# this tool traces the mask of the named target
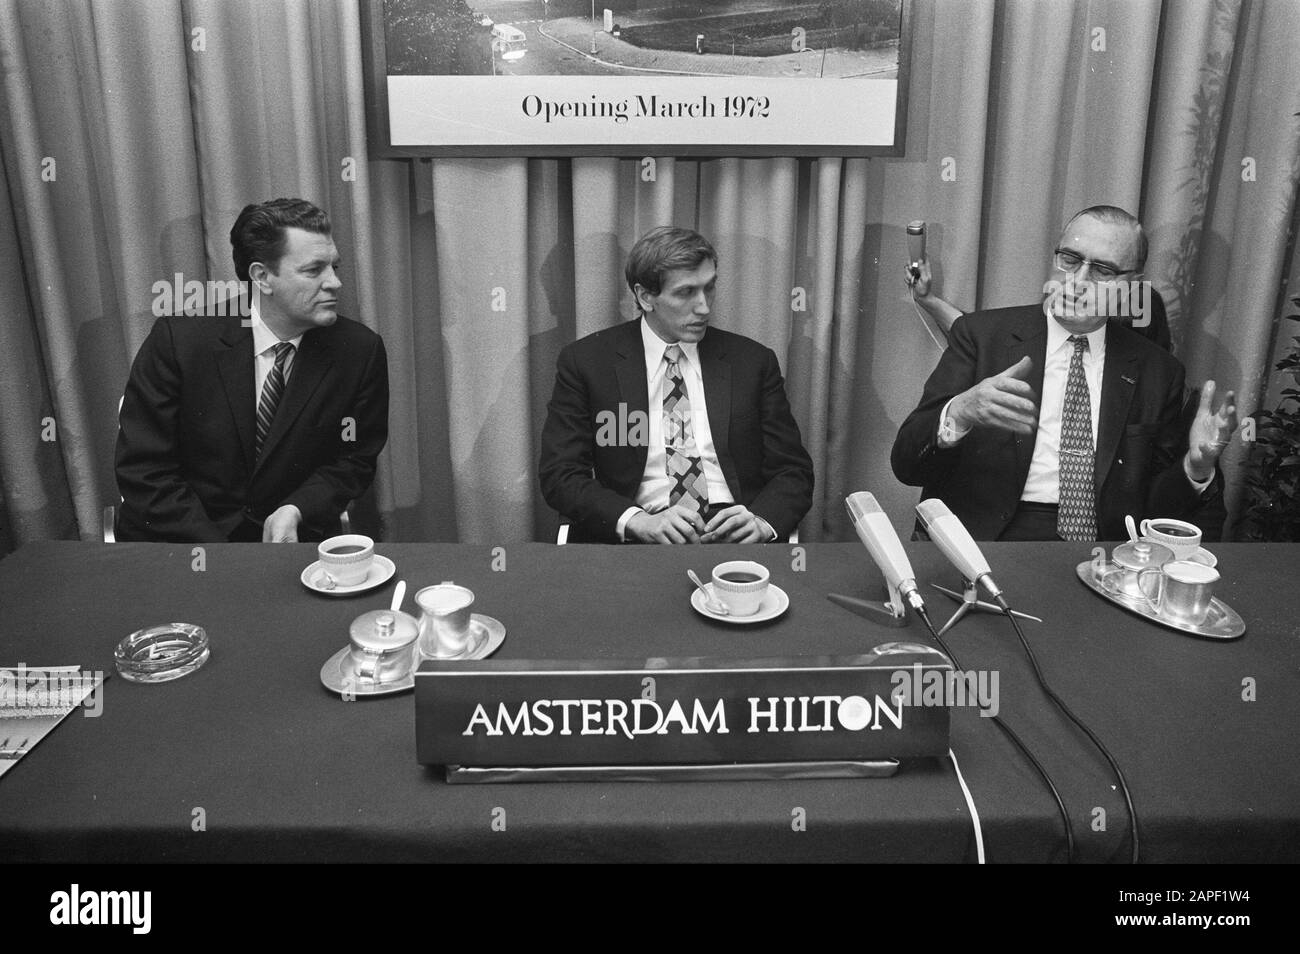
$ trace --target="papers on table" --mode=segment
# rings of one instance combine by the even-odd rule
[[[30,667],[20,664],[14,667],[0,667],[0,776],[4,774],[74,709],[85,704],[87,716],[99,715],[101,700],[99,690],[104,677],[103,673],[82,672],[78,667]]]

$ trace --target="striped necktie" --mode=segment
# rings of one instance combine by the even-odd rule
[[[682,356],[680,345],[674,344],[665,349],[664,356],[667,367],[663,382],[663,429],[666,470],[670,482],[669,493],[669,506],[681,505],[700,513],[707,507],[707,484],[695,438],[690,398],[678,363]]]
[[[275,359],[274,364],[264,383],[257,411],[255,454],[260,457],[263,445],[269,432],[284,389],[288,370],[294,350],[293,345],[287,342],[281,342],[275,346]]]
[[[1088,339],[1082,336],[1071,336],[1069,340],[1074,346],[1066,385],[1059,448],[1059,486],[1058,535],[1069,541],[1095,541],[1097,537],[1094,470],[1095,452],[1091,421],[1091,410],[1089,390],[1083,366],[1083,354],[1090,349]]]

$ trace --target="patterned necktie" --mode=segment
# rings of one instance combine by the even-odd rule
[[[674,344],[665,349],[664,356],[667,367],[663,383],[663,426],[666,462],[666,472],[670,482],[669,501],[670,506],[680,505],[700,513],[707,505],[707,484],[695,439],[690,399],[678,363],[683,353],[679,345]]]
[[[1083,367],[1083,354],[1089,347],[1088,338],[1081,336],[1070,336],[1074,348],[1067,380],[1060,437],[1058,534],[1067,541],[1095,541],[1097,537],[1094,474],[1094,448],[1089,390]]]
[[[257,411],[255,454],[260,457],[262,447],[268,434],[285,385],[287,371],[294,349],[293,345],[287,342],[281,342],[275,346],[275,359],[274,364],[264,383]]]

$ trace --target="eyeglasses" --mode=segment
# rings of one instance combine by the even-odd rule
[[[1133,269],[1119,269],[1111,265],[1087,259],[1071,250],[1058,248],[1054,253],[1054,266],[1065,273],[1073,273],[1085,264],[1090,265],[1090,275],[1097,281],[1111,281],[1124,274],[1134,271]]]

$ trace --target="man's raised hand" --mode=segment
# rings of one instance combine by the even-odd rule
[[[959,427],[966,429],[978,426],[993,427],[1027,435],[1033,435],[1037,421],[1036,393],[1027,382],[1034,366],[1028,355],[1003,372],[985,379],[953,399],[948,411]]]
[[[1197,481],[1209,479],[1221,454],[1237,427],[1238,421],[1234,392],[1229,390],[1217,411],[1212,408],[1217,387],[1213,380],[1207,380],[1202,390],[1199,406],[1190,430],[1187,460],[1189,472]]]
[[[932,283],[932,272],[931,267],[927,259],[923,259],[915,266],[917,271],[913,272],[913,265],[909,262],[905,267],[905,284],[912,289],[914,296],[919,299],[929,297]]]

